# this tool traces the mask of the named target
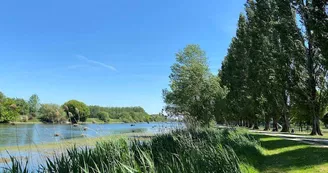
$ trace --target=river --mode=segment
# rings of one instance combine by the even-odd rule
[[[44,124],[36,124],[16,125],[0,124],[0,147],[13,146],[18,146],[34,144],[41,144],[53,142],[58,142],[64,140],[76,138],[95,137],[107,136],[112,134],[131,133],[135,132],[136,133],[150,133],[154,134],[163,132],[171,130],[177,128],[181,127],[181,124],[176,122],[163,122],[157,123],[139,123],[103,124],[85,124],[76,126],[70,125],[64,125],[58,124],[54,125]]]

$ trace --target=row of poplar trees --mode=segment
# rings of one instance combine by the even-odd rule
[[[282,131],[286,132],[290,131],[290,120],[296,120],[312,123],[312,135],[322,135],[320,128],[320,118],[326,113],[326,109],[328,105],[328,35],[328,0],[248,0],[245,5],[245,13],[240,15],[236,35],[232,40],[226,56],[223,62],[219,75],[221,79],[221,84],[227,87],[229,91],[226,97],[226,105],[224,117],[225,122],[236,122],[244,126],[252,127],[256,129],[261,122],[265,122],[265,130],[270,130],[270,122],[273,122],[273,130],[278,130],[278,122],[282,123]]]

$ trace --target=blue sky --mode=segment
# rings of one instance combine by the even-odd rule
[[[37,0],[21,1],[14,0],[1,2],[0,11],[0,91],[4,93],[9,97],[18,97],[27,99],[34,93],[38,94],[42,103],[51,103],[62,104],[71,99],[77,99],[90,105],[113,106],[143,106],[148,113],[158,113],[164,105],[161,94],[162,89],[167,88],[169,82],[170,66],[175,62],[175,53],[183,48],[188,44],[198,44],[206,51],[212,72],[217,73],[229,45],[231,39],[234,35],[239,14],[243,11],[245,0],[222,1],[214,0],[99,0],[92,1],[82,0],[61,0],[51,1]]]

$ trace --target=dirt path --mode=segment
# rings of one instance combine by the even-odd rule
[[[279,133],[275,132],[271,132],[261,131],[251,130],[251,132],[255,133],[260,134],[277,137],[283,138],[289,140],[297,141],[302,142],[308,144],[315,145],[319,147],[323,147],[328,148],[328,139],[320,138],[313,138],[306,136],[299,135],[287,134]]]

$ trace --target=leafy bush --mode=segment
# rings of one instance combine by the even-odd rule
[[[104,111],[99,112],[97,113],[97,117],[101,120],[105,122],[108,122],[110,118],[108,113]]]
[[[71,121],[72,123],[76,123],[80,121],[85,122],[88,117],[89,117],[90,113],[90,111],[88,107],[85,103],[75,100],[71,100],[67,102],[62,106],[65,111],[67,116]]]
[[[2,101],[0,103],[0,122],[7,122],[15,120],[19,117],[19,111],[20,111],[16,104],[14,99],[8,98],[2,98]]]
[[[40,121],[48,123],[60,123],[66,121],[65,113],[63,109],[59,106],[54,104],[42,104],[40,110],[39,109],[40,114],[40,118],[39,116]]]

